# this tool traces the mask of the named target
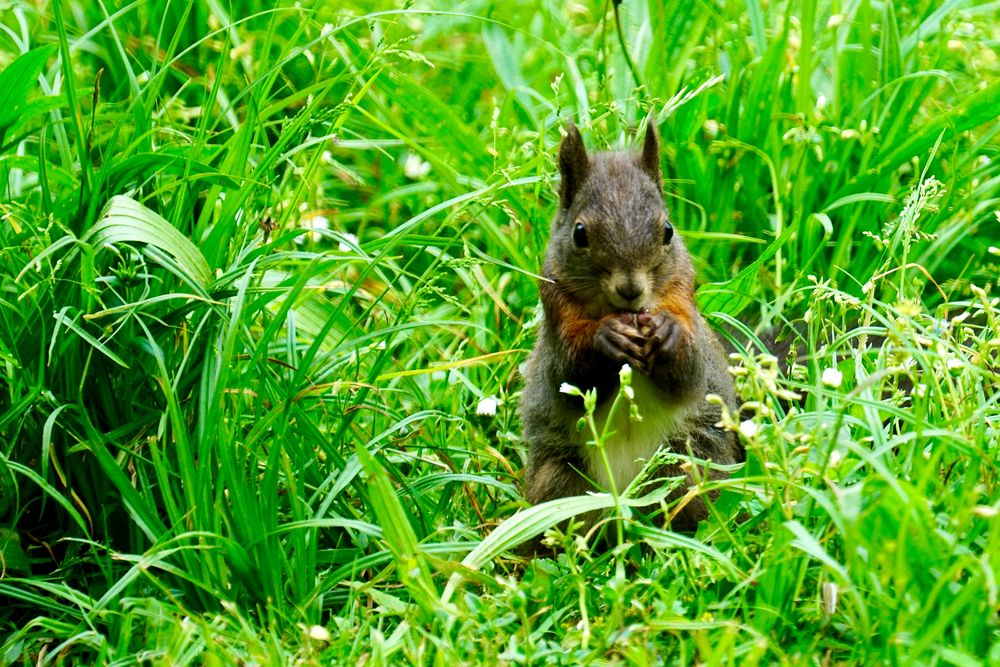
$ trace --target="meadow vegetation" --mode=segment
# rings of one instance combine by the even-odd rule
[[[1000,285],[1000,3],[965,0],[591,1],[337,2],[0,0],[0,664],[885,664],[1000,664]],[[568,499],[517,517],[525,456],[516,411],[523,363],[538,319],[536,279],[556,201],[555,152],[563,120],[574,119],[591,147],[631,147],[647,117],[661,130],[667,204],[697,263],[701,310],[730,341],[734,373],[747,407],[727,420],[745,442],[748,461],[711,486],[722,493],[696,534],[672,534],[663,524],[673,507],[637,513],[629,496]],[[552,534],[561,555],[525,563],[510,554],[518,541],[593,503],[614,506],[624,542],[608,550],[581,536]],[[777,334],[790,353],[768,356],[758,338]]]

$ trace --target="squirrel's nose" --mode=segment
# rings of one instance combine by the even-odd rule
[[[639,298],[643,292],[642,288],[639,284],[630,281],[617,286],[616,291],[619,297],[626,302],[631,302]]]

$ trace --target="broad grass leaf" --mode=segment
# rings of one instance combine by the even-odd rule
[[[513,549],[558,524],[575,516],[592,511],[605,510],[614,507],[614,498],[605,492],[588,495],[560,498],[536,505],[518,512],[501,523],[461,561],[461,565],[471,570],[478,570],[502,553]],[[447,603],[463,579],[461,573],[455,573],[449,580],[442,599]]]
[[[28,97],[37,83],[38,77],[48,60],[56,51],[56,45],[48,45],[27,52],[19,57],[0,72],[0,142],[2,142],[8,128],[23,118],[25,108],[28,103]]]
[[[33,133],[34,128],[26,128],[34,118],[59,108],[64,104],[63,98],[56,96],[46,96],[33,99],[21,105],[19,115],[8,125],[4,128],[0,128],[0,149],[2,149],[4,140],[4,132],[8,133],[8,140],[12,145]],[[60,171],[51,172],[52,179],[60,182],[60,185],[65,185],[67,181],[71,181],[66,172]],[[38,165],[37,157],[33,156],[26,159],[28,171],[35,171]],[[6,160],[15,159],[15,155],[8,155]],[[18,132],[25,132],[19,136]]]
[[[478,569],[503,552],[510,550],[543,533],[554,526],[573,517],[592,511],[609,509],[614,506],[614,499],[610,494],[599,493],[595,494],[562,498],[542,503],[518,512],[503,522],[485,539],[462,560],[463,565],[473,569]]]
[[[517,512],[499,525],[463,559],[461,565],[473,571],[478,570],[505,551],[511,550],[566,520],[590,512],[610,509],[616,506],[614,497],[607,493],[595,493],[586,495],[554,499]],[[672,490],[670,486],[659,488],[639,498],[619,497],[618,504],[623,507],[644,507],[658,503]],[[461,581],[462,575],[457,573],[449,579],[442,600],[447,602]]]
[[[190,281],[206,288],[211,280],[211,272],[205,257],[194,243],[161,216],[131,198],[119,195],[111,198],[97,223],[83,236],[82,240],[96,247],[106,244],[123,243],[141,243],[148,244],[171,256]]]

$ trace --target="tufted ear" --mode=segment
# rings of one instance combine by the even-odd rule
[[[662,189],[662,181],[660,161],[660,153],[659,140],[656,128],[651,119],[647,124],[644,142],[640,160],[640,167],[645,173],[651,177],[658,188]]]
[[[580,134],[574,123],[570,122],[566,126],[567,135],[562,141],[559,152],[559,167],[562,179],[560,189],[561,209],[569,209],[577,193],[586,178],[589,171],[589,160]]]

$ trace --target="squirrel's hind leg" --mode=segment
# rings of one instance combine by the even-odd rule
[[[525,495],[527,502],[536,505],[553,499],[583,495],[594,488],[576,469],[582,469],[582,461],[575,461],[551,457],[540,458],[529,465],[526,475]],[[517,549],[518,554],[524,557],[529,557],[554,554],[553,549],[542,544],[543,535],[539,535]],[[576,521],[582,521],[586,530],[595,523],[599,514],[594,512],[576,517]],[[559,527],[563,530],[567,529],[568,521]]]
[[[576,469],[582,469],[583,463],[551,457],[545,457],[529,466],[526,475],[526,491],[525,495],[528,502],[534,505],[556,498],[582,495],[593,488]]]

